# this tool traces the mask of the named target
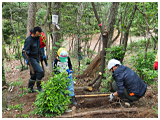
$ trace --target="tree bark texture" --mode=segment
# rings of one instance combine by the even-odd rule
[[[36,21],[36,2],[29,2],[28,15],[28,21],[27,26],[27,30],[26,39],[28,37],[31,29],[35,27]]]
[[[116,22],[117,18],[118,9],[119,5],[119,2],[113,2],[111,6],[110,11],[109,17],[107,25],[108,37],[108,46],[106,47],[110,47],[112,43],[112,39],[114,31],[114,26]]]

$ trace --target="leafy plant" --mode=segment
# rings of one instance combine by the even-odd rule
[[[125,50],[124,52],[123,50],[123,46],[118,46],[120,45],[116,46],[112,46],[111,48],[107,48],[106,50],[107,54],[106,55],[106,59],[107,61],[114,58],[115,59],[119,60],[123,57],[124,57]]]
[[[155,110],[155,113],[158,114],[158,112],[157,107],[151,109]]]
[[[153,67],[155,59],[155,55],[157,55],[153,52],[155,51],[151,51],[147,52],[147,57],[145,61],[144,56],[144,50],[140,49],[136,56],[134,55],[131,56],[130,60],[130,64],[132,64],[131,68],[134,68],[136,72],[140,77],[143,80],[147,83],[152,83],[152,81],[153,79],[158,77],[158,72],[154,71],[153,72]]]
[[[17,60],[19,60],[19,56],[17,51],[14,55],[14,58]],[[22,59],[22,54],[20,54],[20,55]]]
[[[28,118],[30,116],[27,114],[22,114],[21,117],[24,118]]]
[[[86,60],[86,65],[89,65],[91,63],[91,59],[87,57]]]
[[[14,106],[10,105],[9,106],[9,110],[13,109],[16,110],[22,111],[22,109],[24,104],[18,104]]]
[[[69,84],[69,79],[67,77],[69,76],[65,73],[67,72],[61,72],[63,73],[55,74],[53,72],[53,77],[48,78],[50,79],[45,83],[43,80],[42,85],[42,89],[44,89],[44,91],[42,92],[38,92],[38,94],[36,98],[36,102],[34,103],[35,107],[36,107],[32,113],[33,114],[44,115],[42,116],[48,117],[52,117],[54,113],[55,117],[57,115],[61,115],[68,107],[70,103],[70,96],[68,96],[69,92],[68,90],[65,90]]]

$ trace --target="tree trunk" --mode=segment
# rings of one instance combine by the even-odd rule
[[[125,51],[120,60],[121,64],[123,62],[124,56],[126,51],[128,39],[129,31],[130,28],[133,20],[134,18],[134,17],[137,7],[136,3],[132,12],[130,20],[125,29],[127,30],[125,32],[124,35],[123,43],[124,41],[123,51]]]
[[[110,47],[112,43],[112,39],[114,31],[114,26],[116,22],[117,18],[118,9],[119,5],[119,2],[113,2],[110,9],[110,13],[107,25],[108,37],[108,46],[106,47]]]
[[[6,52],[4,42],[3,35],[3,31],[2,34],[2,85],[3,87],[6,83],[5,74],[4,63],[4,59],[6,55],[5,56]]]
[[[76,76],[77,79],[79,79],[91,76],[92,77],[94,77],[99,68],[101,59],[101,57],[100,52],[92,61],[90,64],[83,73],[83,74]]]
[[[61,40],[61,35],[59,31],[55,25],[53,25],[53,34],[54,34],[52,42],[52,54],[51,61],[52,61],[56,58],[57,54],[57,50],[61,47],[61,43],[60,38]],[[61,2],[54,2],[53,5],[53,13],[54,15],[58,15],[58,24],[60,24],[60,12]]]
[[[49,13],[51,9],[51,2],[47,2],[47,12],[44,22],[44,30],[46,42],[46,55],[49,60],[50,54],[49,55],[50,52],[50,46],[48,37],[46,28],[47,24],[47,20],[49,20]],[[52,66],[51,64],[50,66]]]
[[[82,12],[83,4],[84,3],[80,2],[78,4],[79,7],[77,9],[77,28],[80,28],[78,29],[77,38],[77,43],[76,50],[77,50],[76,54],[77,52],[76,57],[78,55],[80,58],[80,53],[81,39],[81,35],[80,34],[82,30],[81,31],[80,25],[81,27],[81,22],[78,22],[82,20]],[[78,59],[78,71],[80,71],[80,59]]]
[[[102,35],[103,45],[103,46],[101,54],[101,71],[102,75],[100,77],[97,81],[95,85],[94,84],[94,88],[98,90],[100,86],[101,82],[101,81],[103,78],[103,74],[105,71],[104,72],[105,66],[105,59],[106,53],[105,48],[107,48],[108,38],[108,33],[109,32],[105,31],[107,32]]]
[[[28,37],[31,29],[35,27],[36,21],[36,2],[29,2],[28,15],[28,21],[27,26],[27,30],[26,39]]]
[[[23,65],[19,51],[19,47],[18,40],[15,28],[14,27],[12,20],[12,11],[10,6],[9,5],[11,18],[11,23],[13,28],[16,39],[17,45],[17,49],[19,58],[22,68],[23,71]]]
[[[110,15],[109,17],[107,29],[107,30],[109,30],[104,32],[102,27],[101,25],[100,29],[102,36],[103,46],[101,54],[101,71],[102,75],[100,77],[97,81],[95,85],[94,84],[94,88],[98,90],[100,86],[102,78],[103,78],[103,74],[105,71],[104,72],[105,64],[105,58],[106,54],[105,47],[106,49],[108,45],[106,44],[108,44],[109,36],[110,34],[110,38],[112,41],[112,38],[114,30],[113,24],[114,25],[116,21],[116,16],[118,11],[118,7],[119,3],[112,3],[112,5],[110,11]],[[97,12],[95,8],[94,3],[92,3],[93,8],[96,18],[98,22],[99,25],[101,23],[98,16]]]

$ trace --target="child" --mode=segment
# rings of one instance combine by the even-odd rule
[[[74,72],[72,70],[72,65],[66,49],[64,48],[59,48],[58,53],[57,51],[57,56],[53,62],[53,65],[52,63],[54,73],[58,74],[59,73],[65,71],[67,71],[69,75],[69,77],[68,77],[70,80],[71,85],[69,86],[67,86],[67,88],[71,93],[68,95],[72,97],[71,102],[73,103],[71,104],[77,105],[76,98],[75,100],[74,87],[73,83],[72,74],[70,73]],[[60,67],[60,69],[58,70],[55,69],[58,67]]]

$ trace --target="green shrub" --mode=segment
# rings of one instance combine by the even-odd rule
[[[14,58],[17,60],[19,60],[19,56],[17,51],[14,55]],[[20,54],[21,58],[23,57],[22,54]]]
[[[124,55],[123,46],[118,46],[120,45],[116,46],[112,46],[111,48],[107,48],[106,50],[107,54],[106,55],[106,59],[107,61],[114,58],[115,59],[120,60],[123,56],[124,58]]]
[[[145,48],[146,47],[147,39],[140,39],[142,40],[134,41],[127,46],[127,50],[131,50],[138,51],[140,47],[143,48]],[[152,48],[154,45],[154,40],[151,38],[150,37],[149,46],[147,47]]]
[[[87,57],[86,60],[86,65],[89,65],[91,63],[91,59]]]
[[[64,90],[66,89],[68,84],[69,84],[69,79],[66,77],[68,76],[64,71],[63,73],[57,74],[53,74],[53,77],[50,77],[48,81],[46,81],[46,84],[43,80],[42,85],[42,89],[45,91],[41,92],[38,92],[38,94],[36,98],[36,102],[34,104],[36,108],[34,109],[33,113],[35,114],[42,115],[46,117],[52,117],[54,113],[55,117],[57,115],[61,115],[68,107],[70,103],[70,99],[69,92],[68,90]]]
[[[153,66],[155,61],[155,57],[156,53],[155,55],[154,51],[148,51],[147,53],[147,57],[145,61],[144,56],[145,55],[144,50],[140,49],[137,55],[136,56],[134,55],[131,56],[130,60],[130,64],[132,64],[131,68],[134,68],[136,73],[138,74],[143,81],[147,83],[151,83],[154,78],[158,77],[158,73],[154,72],[153,74]]]

